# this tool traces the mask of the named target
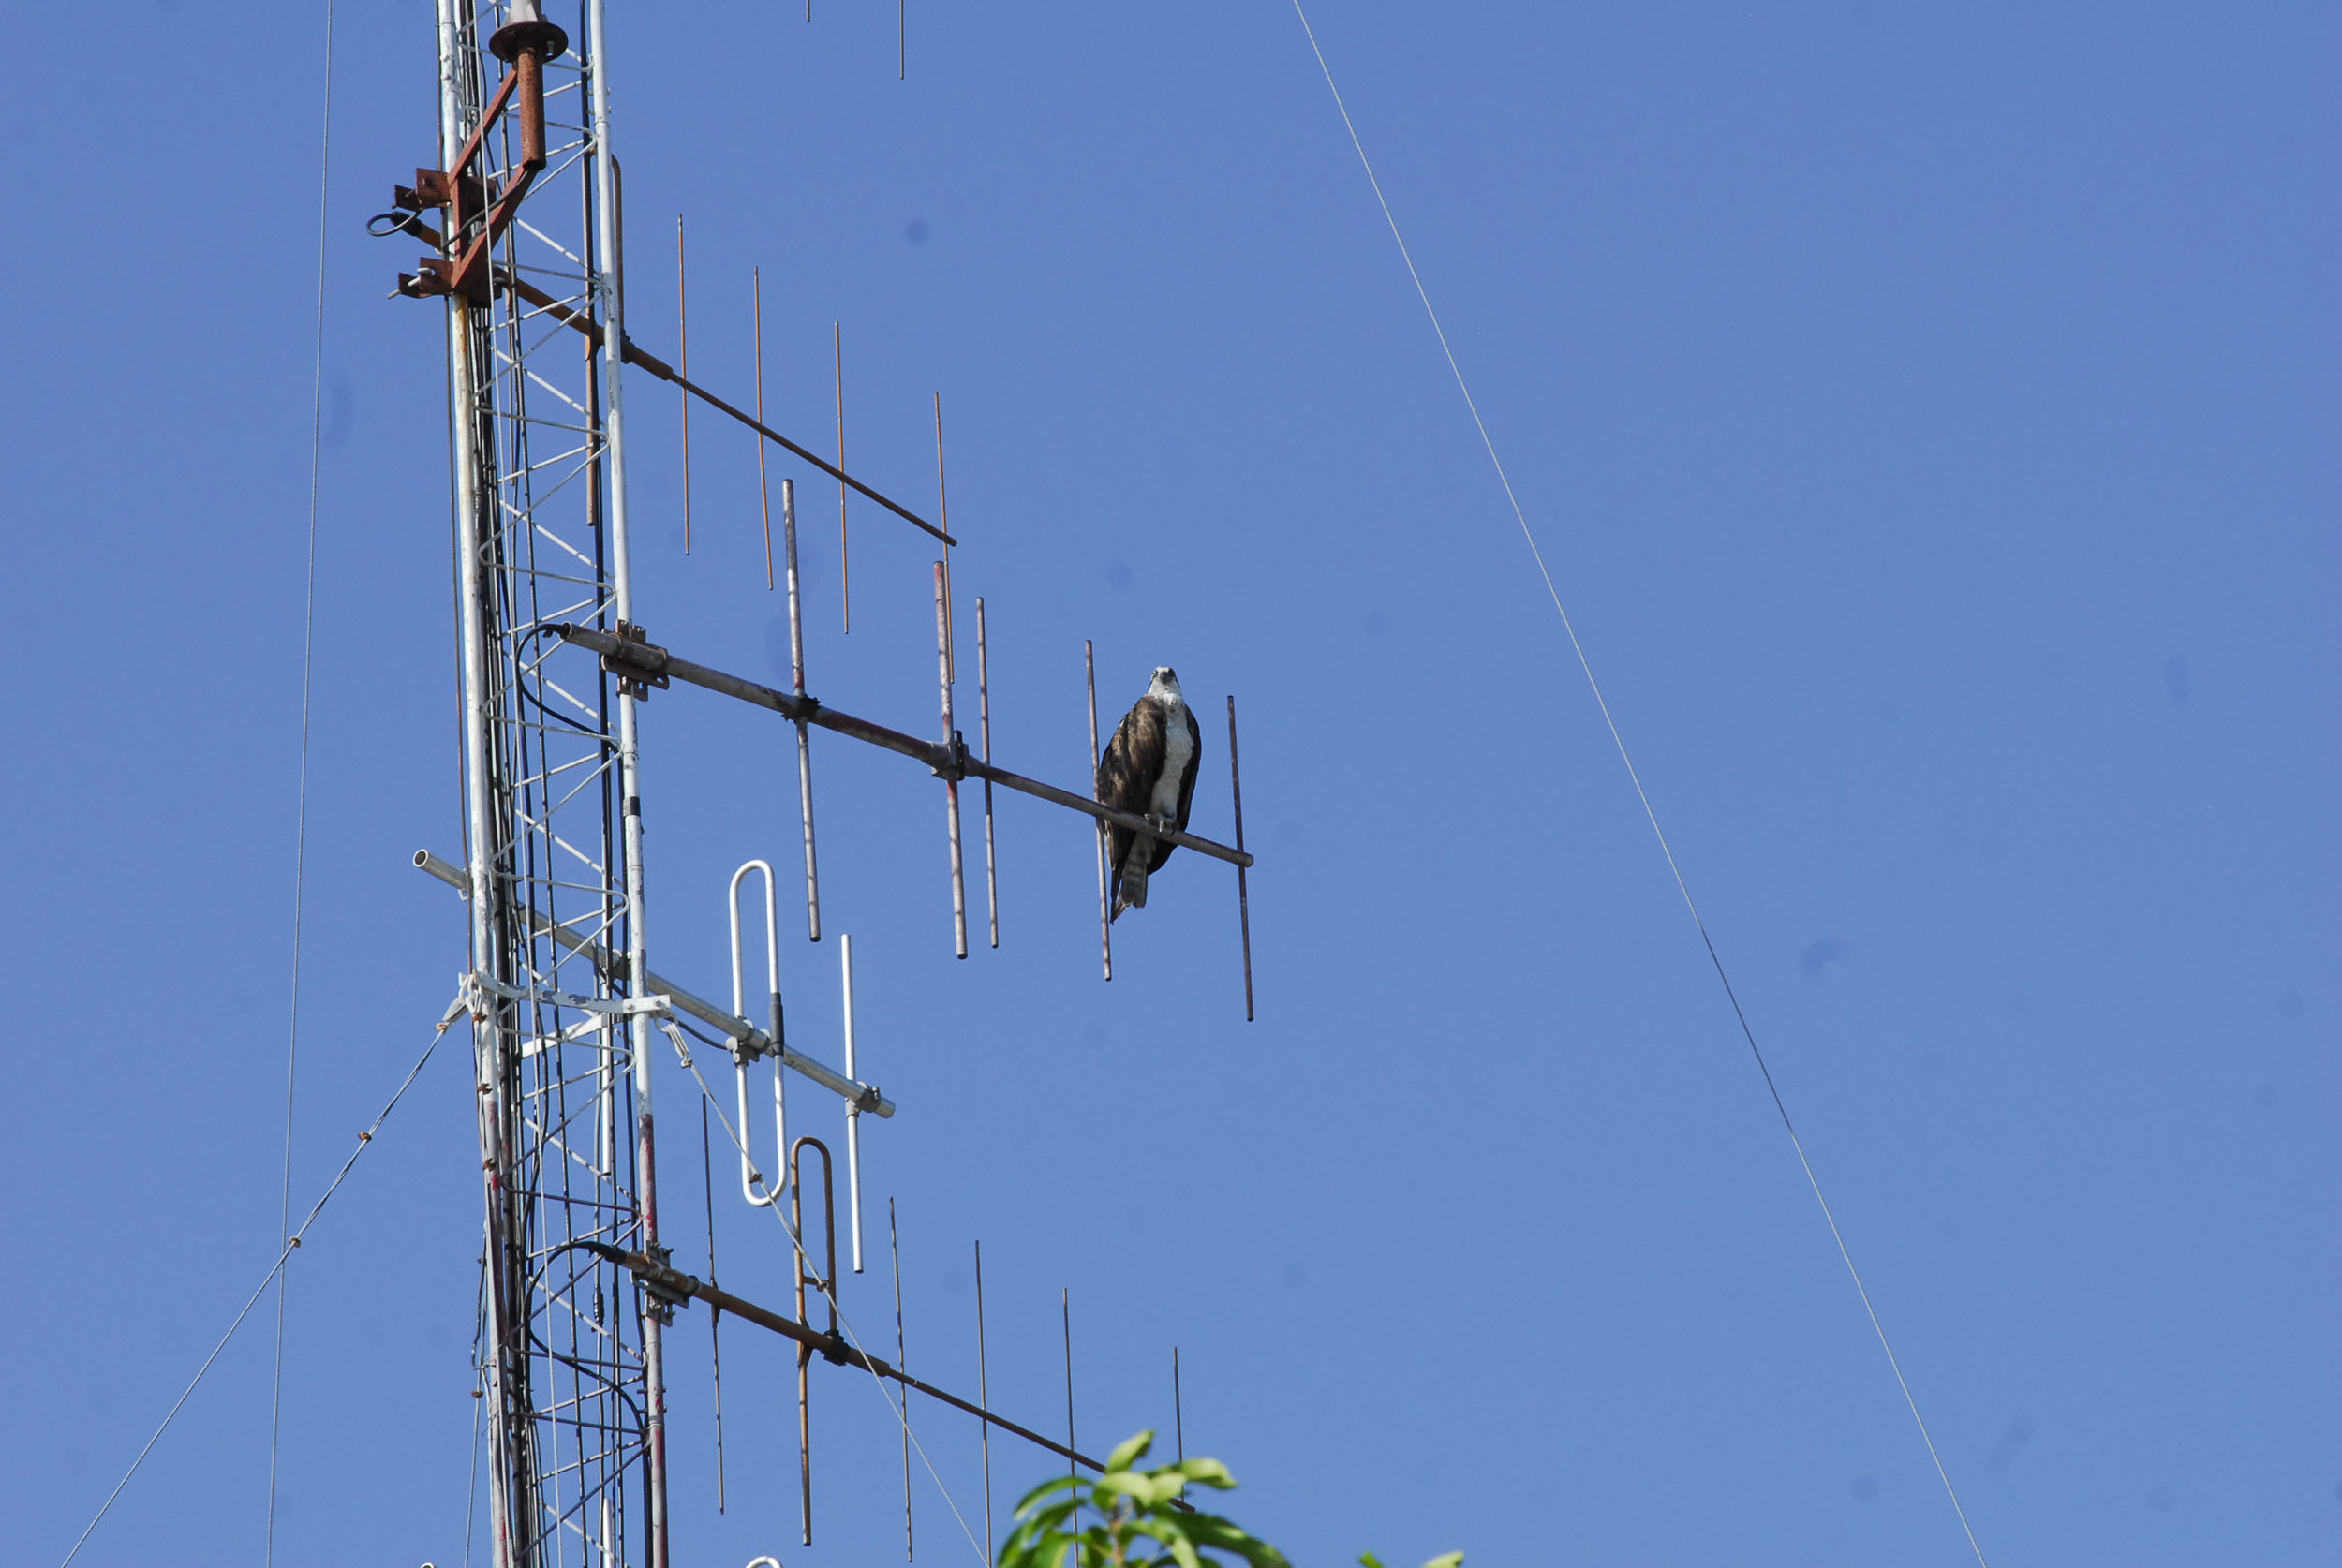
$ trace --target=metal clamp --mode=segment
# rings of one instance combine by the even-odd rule
[[[667,688],[670,684],[667,670],[670,655],[665,648],[651,643],[644,628],[622,620],[617,623],[615,632],[621,647],[602,656],[601,669],[619,677],[621,694],[638,700],[646,699],[651,688]]]
[[[956,783],[966,777],[970,754],[961,731],[953,730],[949,740],[935,749],[938,760],[930,762],[931,775]]]
[[[459,977],[459,986],[467,986],[476,1014],[486,1012],[485,994],[492,994],[514,1002],[549,1004],[616,1018],[637,1016],[672,1017],[673,998],[663,994],[621,998],[590,998],[548,987],[509,985],[477,970]]]

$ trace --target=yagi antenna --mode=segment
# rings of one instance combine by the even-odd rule
[[[1094,645],[1084,643],[1086,684],[1091,737],[1090,789],[1081,795],[1009,770],[986,758],[971,756],[956,729],[941,742],[927,742],[830,706],[807,694],[783,691],[685,659],[637,633],[620,637],[588,626],[553,622],[544,628],[568,643],[601,655],[604,670],[630,683],[663,686],[674,681],[698,686],[774,712],[792,724],[823,728],[915,760],[948,786],[950,814],[956,822],[957,782],[970,775],[1088,815],[1098,826],[1096,862],[1101,914],[1101,949],[1104,978],[1112,979],[1111,922],[1104,828],[1117,825],[1159,843],[1186,848],[1247,871],[1255,860],[1245,848],[1222,844],[1164,821],[1104,804],[1099,794]],[[956,953],[964,953],[964,871],[954,881]],[[1249,982],[1249,884],[1238,888],[1245,973]],[[1232,729],[1232,790],[1240,790],[1240,772],[1236,768]],[[936,599],[941,602],[939,562]],[[947,661],[939,650],[940,673]],[[948,701],[949,681],[941,683]],[[1240,793],[1235,803],[1240,817]]]

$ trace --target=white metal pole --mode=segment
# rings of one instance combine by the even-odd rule
[[[845,1114],[850,1210],[851,1252],[852,1272],[863,1273],[862,1210],[860,1196],[858,1125],[861,1106],[849,1099]],[[843,1024],[843,1048],[847,1077],[857,1082],[853,981],[850,934],[840,932],[840,941]]]
[[[754,1206],[769,1206],[778,1201],[788,1175],[783,1072],[779,1047],[780,996],[778,970],[777,910],[774,869],[763,859],[750,859],[736,869],[731,880],[728,902],[733,984],[732,1011],[736,1017],[747,1020],[738,900],[740,885],[752,871],[763,874],[770,1016],[775,1048],[772,1054],[778,1175],[763,1181],[766,1190],[761,1197],[754,1189],[762,1175],[753,1168],[751,1150],[753,1142],[747,1090],[747,1052],[739,1043],[734,1046],[741,1187],[744,1199]]]
[[[497,848],[488,792],[490,704],[494,701],[487,676],[483,629],[485,595],[478,488],[479,457],[469,302],[458,292],[448,296],[451,455],[453,483],[466,807],[470,915],[468,951],[472,973],[494,973],[497,961],[492,865]],[[491,1441],[492,1555],[497,1568],[516,1568],[511,1475],[515,1465],[505,1354],[511,1343],[511,1304],[506,1290],[504,1204],[510,1160],[502,1133],[511,1121],[505,1094],[504,1048],[496,1005],[485,1000],[474,1017],[476,1103],[483,1166],[484,1249],[493,1342],[486,1359]],[[438,0],[437,8],[439,92],[440,163],[451,164],[465,141],[462,42],[452,0]],[[451,250],[461,244],[461,235],[448,235]]]
[[[609,466],[606,519],[615,618],[632,623],[623,392],[625,332],[619,286],[620,226],[610,122],[609,79],[603,0],[587,0],[598,254],[606,448]],[[638,997],[648,993],[636,702],[622,687],[618,698],[618,747],[631,991]],[[648,1568],[670,1568],[662,1322],[647,1294],[643,1320],[648,1463]],[[660,1255],[649,1017],[637,1013],[630,1019],[638,1161],[636,1195],[643,1250]]]

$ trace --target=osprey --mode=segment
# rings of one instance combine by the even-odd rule
[[[1149,688],[1120,722],[1099,761],[1096,777],[1097,798],[1102,804],[1176,830],[1186,829],[1201,750],[1199,725],[1183,700],[1173,668],[1155,667]],[[1111,918],[1146,904],[1148,877],[1165,864],[1176,845],[1110,823],[1106,828],[1114,897]]]

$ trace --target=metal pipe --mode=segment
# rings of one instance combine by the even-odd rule
[[[782,503],[793,691],[801,705],[805,702],[806,686],[793,480],[782,480]],[[818,873],[810,779],[809,737],[806,721],[800,717],[795,724],[800,791],[809,939],[817,943],[821,939]]]
[[[891,750],[938,769],[948,760],[945,748],[835,709],[809,698],[803,699],[680,658],[659,646],[621,640],[589,627],[563,624],[553,627],[565,640],[632,669],[702,687],[774,711],[793,721],[800,720]],[[1085,797],[973,758],[963,758],[956,763],[964,773],[998,782],[1004,787],[1085,813],[1103,822],[1123,826],[1233,865],[1253,865],[1250,853],[1102,805],[1094,796]]]
[[[600,269],[596,283],[606,330],[602,348],[607,379],[606,444],[610,471],[608,520],[614,614],[620,622],[634,622],[631,587],[621,345],[626,337],[616,260],[621,253],[612,141],[603,0],[586,0],[591,46],[591,110],[600,199],[596,204]],[[618,769],[623,809],[625,890],[632,995],[648,994],[636,700],[622,682],[618,696]],[[646,1304],[642,1319],[647,1441],[648,1568],[670,1568],[662,1321]],[[639,1013],[630,1021],[638,1154],[636,1195],[643,1247],[656,1253],[660,1237],[649,1017]]]
[[[892,1117],[897,1106],[873,1085],[860,1083],[805,1055],[744,1018],[735,1016],[654,971],[649,971],[649,994],[666,995],[674,1006],[718,1030],[735,1045],[757,1055],[777,1053],[784,1065],[880,1117]],[[578,936],[525,906],[515,905],[515,913],[563,949],[579,954],[606,973],[615,972],[626,961],[600,945]],[[467,895],[464,871],[428,851],[417,851],[412,864]]]
[[[711,1306],[710,1312],[715,1448],[719,1516],[727,1510],[721,1408],[720,1356],[720,1309]],[[716,1236],[712,1195],[712,1162],[708,1125],[708,1101],[704,1097],[701,1102],[704,1216],[708,1238],[709,1283],[717,1281]]]
[[[941,717],[946,751],[946,763],[937,770],[945,782],[947,825],[956,956],[963,961],[968,955],[966,907],[958,787],[964,744],[955,726],[950,653],[946,568],[940,560],[933,569]]]
[[[1247,1021],[1253,1021],[1253,993],[1249,940],[1249,898],[1246,869],[1250,863],[1247,859],[1238,861],[1240,927]],[[1232,794],[1237,849],[1241,855],[1243,837],[1236,714],[1233,694],[1227,695]]]
[[[956,684],[956,606],[953,597],[951,544],[946,543],[943,552],[942,570],[946,636],[947,680]],[[934,396],[939,502],[939,516],[944,531],[948,534],[948,503],[945,481],[940,390]]]
[[[678,349],[684,375],[688,377],[688,295],[685,261],[685,226],[683,214],[677,213]],[[689,451],[689,413],[690,399],[679,399],[682,431],[682,504],[685,555],[691,552],[691,532]]]
[[[617,1185],[622,1137],[618,1106],[621,1068],[621,1031],[616,1018],[605,1014],[599,1020],[599,1054],[595,1064],[597,1172]],[[598,454],[586,466],[586,525],[594,544],[595,570],[599,579],[606,569],[605,472]],[[599,862],[604,867],[617,863],[622,827],[613,811],[606,779],[600,791]],[[591,348],[584,357],[588,430],[597,440],[601,433],[601,355]],[[594,158],[578,159],[579,193],[585,213],[592,210],[596,187]],[[610,684],[602,679],[594,693],[598,728],[606,735],[610,726]],[[585,270],[589,276],[595,272],[596,232],[588,226],[584,235]],[[507,12],[515,16],[526,7],[518,0]],[[525,21],[541,24],[541,13]],[[623,1136],[630,1140],[630,1127]]]
[[[996,861],[993,810],[993,779],[987,776],[983,780],[987,908],[990,945],[996,950],[999,946]],[[979,664],[979,700],[981,760],[988,766],[991,762],[988,708],[988,663],[986,652],[985,599],[979,595],[976,603]]]
[[[731,879],[728,902],[730,927],[734,1013],[746,1015],[738,899],[741,883],[753,870],[762,872],[763,880],[769,997],[774,1038],[780,1038],[781,994],[778,969],[777,920],[773,869],[767,862],[758,859],[744,862]],[[762,1174],[754,1170],[749,1150],[752,1142],[747,1087],[749,1054],[736,1048],[734,1053],[740,1149],[740,1180],[744,1199],[753,1206],[770,1206],[778,1199],[780,1190],[768,1184],[762,1197],[754,1191]],[[772,1068],[776,1126],[776,1161],[785,1181],[788,1146],[782,1067],[776,1056]]]
[[[1108,880],[1106,862],[1106,834],[1103,821],[1094,831],[1104,974],[1106,981],[1112,980],[1111,934],[1111,914],[1108,905]],[[1090,771],[1092,777],[1092,799],[1096,800],[1100,757],[1098,726],[1095,697],[1094,658],[1090,640],[1084,642],[1089,709]]]
[[[846,1129],[852,1268],[857,1274],[864,1272],[863,1258],[859,1171],[858,1104],[850,1101],[846,1109]],[[851,1078],[855,1072],[856,1050],[851,935],[840,933],[840,948],[843,1019],[843,1046],[847,1075]]]
[[[497,839],[490,825],[488,731],[494,698],[487,674],[484,621],[488,598],[483,581],[479,438],[470,302],[452,291],[447,297],[458,630],[461,664],[467,869],[460,883],[469,896],[468,948],[473,973],[494,973],[502,969],[490,859]],[[510,1124],[506,1045],[497,1004],[491,1000],[473,1015],[475,1102],[483,1174],[484,1261],[493,1342],[485,1358],[490,1402],[492,1546],[495,1568],[517,1568],[519,1517],[526,1483],[516,1497],[513,1480],[528,1467],[526,1423],[515,1420],[515,1392],[526,1386],[526,1349],[515,1342],[506,1219],[511,1157],[503,1132]],[[463,41],[452,0],[437,0],[441,155],[451,185],[450,263],[461,253],[459,147],[466,146],[463,91],[467,71]],[[525,1509],[534,1523],[535,1503]]]
[[[736,1313],[798,1340],[797,1387],[799,1412],[802,1544],[812,1545],[808,1376],[810,1354],[825,1339],[836,1340],[839,1323],[836,1298],[834,1169],[827,1146],[812,1136],[799,1138],[789,1152],[790,1224],[793,1243],[795,1324],[762,1309]],[[808,1273],[810,1252],[804,1237],[802,1157],[808,1146],[822,1155],[825,1274],[815,1278]],[[807,1314],[807,1285],[813,1282],[829,1304],[829,1328],[826,1336],[815,1334]],[[713,1308],[719,1303],[702,1293]]]

